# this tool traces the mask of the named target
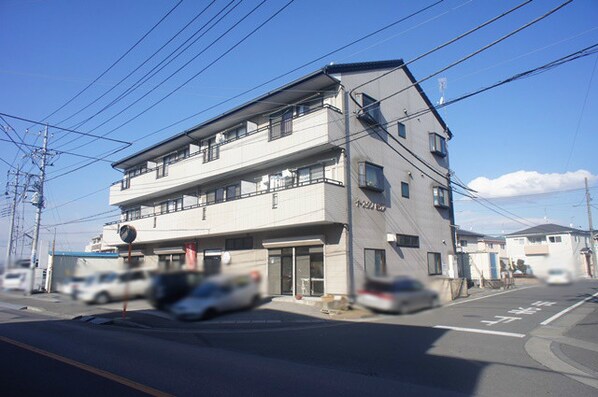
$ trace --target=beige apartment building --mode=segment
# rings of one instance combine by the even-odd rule
[[[203,270],[207,273],[260,271],[264,281],[263,292],[272,295],[353,295],[369,276],[413,275],[441,289],[448,290],[449,258],[454,252],[452,203],[447,146],[451,133],[401,59],[386,61],[330,65],[114,163],[112,167],[124,171],[123,179],[110,188],[110,204],[122,208],[121,219],[105,225],[102,235],[106,244],[118,246],[122,257],[128,250],[119,237],[118,229],[125,224],[136,227],[137,238],[132,247],[133,263],[165,270],[182,268]]]

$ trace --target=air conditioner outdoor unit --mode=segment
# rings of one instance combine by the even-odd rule
[[[388,232],[386,236],[387,242],[391,243],[395,243],[397,242],[397,238],[396,234],[389,233]]]

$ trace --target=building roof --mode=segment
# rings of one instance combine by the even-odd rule
[[[111,164],[113,168],[126,169],[161,155],[165,152],[178,149],[184,142],[189,143],[195,139],[205,137],[228,128],[233,124],[242,122],[250,115],[267,112],[272,109],[272,103],[291,103],[302,98],[298,97],[307,91],[319,91],[341,82],[332,75],[337,74],[396,68],[401,67],[447,134],[451,138],[452,134],[448,127],[413,75],[405,65],[402,59],[380,61],[338,64],[331,64],[247,102],[224,113],[192,127],[182,132],[117,161]]]
[[[476,237],[480,238],[484,237],[484,235],[479,233],[474,232],[460,229],[457,230],[457,235],[463,237]]]
[[[514,236],[542,235],[551,234],[588,234],[589,232],[582,230],[570,227],[563,226],[555,224],[545,224],[518,231],[507,235],[511,237]]]
[[[54,256],[73,257],[85,257],[89,258],[91,257],[98,258],[117,258],[119,257],[118,253],[96,252],[77,252],[59,251],[54,252]]]

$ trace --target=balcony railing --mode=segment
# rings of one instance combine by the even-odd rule
[[[137,244],[149,243],[159,241],[193,238],[200,236],[235,234],[285,227],[290,227],[320,224],[347,223],[347,215],[345,195],[347,191],[340,182],[322,178],[309,182],[273,190],[267,190],[241,195],[233,199],[212,203],[204,203],[188,206],[179,211],[160,214],[144,214],[140,218],[125,222],[137,229]],[[118,232],[118,224],[125,221],[116,221],[105,224],[103,233],[106,244],[113,245],[122,245]],[[276,194],[276,206],[271,205]]]
[[[257,165],[317,147],[328,148],[335,147],[334,142],[344,136],[344,123],[339,110],[330,106],[325,106],[310,113],[294,118],[292,126],[293,130],[291,134],[276,140],[270,140],[269,126],[263,127],[239,137],[211,146],[209,150],[200,150],[169,164],[167,176],[159,177],[161,168],[155,167],[143,173],[130,177],[128,189],[122,189],[123,185],[119,182],[110,188],[110,205],[123,205],[142,199],[160,196],[197,185],[203,178],[215,176],[220,173],[245,172]],[[157,173],[152,175],[151,170]]]
[[[317,179],[313,179],[309,181],[299,182],[274,188],[243,194],[217,201],[208,201],[206,202],[188,206],[183,206],[179,209],[175,211],[156,211],[142,215],[132,217],[131,219],[126,219],[123,213],[120,220],[108,222],[104,225],[111,225],[141,219],[154,217],[170,213],[183,211],[208,206],[217,205],[221,203],[239,200],[243,199],[277,192],[320,183],[326,183],[340,186],[344,186],[342,182],[327,178],[319,178]]]

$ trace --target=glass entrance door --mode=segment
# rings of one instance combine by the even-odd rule
[[[293,295],[293,285],[295,288],[294,293],[306,296],[320,296],[324,294],[324,273],[323,246],[315,246],[311,247],[304,247],[277,249],[270,249],[268,263],[268,290],[271,295]],[[293,266],[293,249],[295,252],[295,266]]]

